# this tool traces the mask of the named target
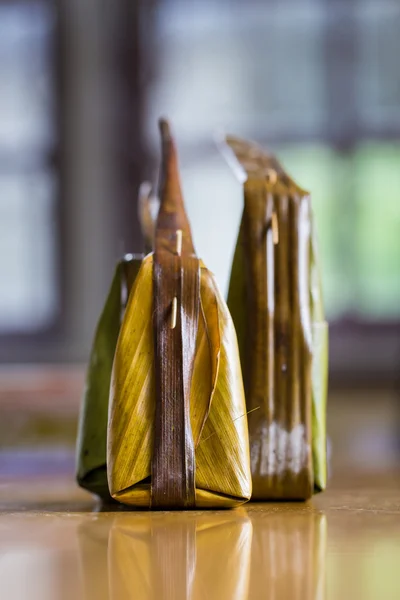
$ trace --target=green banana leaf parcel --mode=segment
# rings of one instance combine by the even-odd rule
[[[97,325],[87,370],[86,382],[79,420],[76,456],[77,481],[80,486],[105,500],[111,500],[107,480],[106,457],[108,413],[111,373],[117,341],[120,329],[124,300],[123,295],[127,296],[142,264],[142,257],[129,255],[117,264],[113,278],[105,304]]]

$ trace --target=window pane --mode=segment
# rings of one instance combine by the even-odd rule
[[[26,152],[44,147],[52,142],[54,137],[53,118],[53,101],[50,63],[53,20],[50,3],[26,2],[0,3],[0,76],[2,84],[2,91],[0,95],[0,150],[10,155],[11,151]]]
[[[2,283],[2,292],[0,296],[0,333],[25,333],[40,330],[50,325],[56,312],[57,284],[55,275],[56,247],[54,241],[55,225],[55,183],[48,163],[55,143],[54,100],[54,84],[51,65],[53,56],[54,16],[52,10],[52,2],[31,1],[0,2],[0,76],[2,83],[0,98],[0,277]]]
[[[380,0],[379,2],[364,1],[360,3],[358,14],[358,61],[357,82],[358,100],[361,122],[365,127],[378,129],[396,126],[397,133],[400,129],[400,71],[398,67],[398,59],[400,52],[400,6],[398,2]]]
[[[400,199],[400,145],[381,144],[364,144],[352,154],[340,155],[327,148],[311,146],[281,148],[279,154],[285,164],[301,185],[311,190],[319,237],[327,312],[331,318],[349,313],[374,320],[396,318],[400,317]]]
[[[356,155],[356,169],[357,217],[354,244],[357,265],[358,303],[360,311],[370,317],[383,318],[398,317],[400,313],[400,151],[400,145],[370,144],[360,148]]]
[[[275,3],[238,4],[200,1],[188,3],[177,0],[167,4],[159,14],[158,25],[158,60],[157,81],[150,94],[149,134],[154,140],[153,122],[161,114],[168,114],[181,132],[181,142],[192,142],[199,138],[209,137],[214,128],[222,126],[256,134],[281,132],[318,132],[325,125],[325,115],[322,39],[323,13],[319,4]]]
[[[0,177],[0,222],[1,226],[0,245],[0,279],[2,286],[0,297],[0,333],[38,330],[48,324],[54,316],[57,304],[55,261],[55,243],[54,184],[51,175],[13,176],[4,176]]]

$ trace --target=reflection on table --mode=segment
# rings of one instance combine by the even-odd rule
[[[148,599],[201,600],[205,598],[235,600],[265,598],[281,598],[323,600],[325,584],[326,519],[324,515],[313,512],[298,513],[294,512],[278,513],[267,511],[248,512],[242,509],[234,511],[173,513],[137,513],[99,514],[94,522],[85,522],[77,529],[80,549],[80,573],[84,600],[108,600]]]

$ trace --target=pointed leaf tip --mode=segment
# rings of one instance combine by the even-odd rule
[[[170,125],[167,119],[163,118],[159,118],[159,128],[162,140],[167,141],[171,140],[172,135],[171,134],[171,130]]]

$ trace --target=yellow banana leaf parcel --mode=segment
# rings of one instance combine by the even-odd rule
[[[254,143],[229,136],[224,139],[221,149],[244,186],[244,208],[231,273],[228,304],[237,332],[243,373],[249,424],[251,463],[253,483],[253,499],[305,499],[326,487],[326,409],[328,362],[328,327],[324,316],[318,258],[310,196],[288,177],[277,160]]]
[[[201,308],[196,343],[196,350],[190,394],[190,422],[195,450],[195,499],[197,507],[225,507],[234,506],[248,499],[251,493],[246,412],[240,366],[235,333],[228,311],[215,283],[213,275],[200,262],[200,282]],[[143,262],[130,297],[117,346],[112,379],[108,450],[109,485],[112,496],[123,503],[146,507],[150,506],[151,494],[151,464],[153,453],[155,431],[154,424],[156,409],[156,382],[152,318],[153,255],[149,255]]]
[[[196,256],[180,189],[175,146],[167,123],[161,120],[162,150],[162,165],[160,189],[160,207],[154,234],[154,252],[144,259],[129,296],[116,347],[111,378],[107,452],[107,469],[109,489],[112,497],[120,502],[137,507],[176,509],[200,507],[233,507],[248,500],[251,494],[251,480],[248,435],[245,400],[236,335],[230,315],[212,274]]]
[[[233,507],[248,500],[251,494],[251,479],[246,411],[242,378],[235,330],[227,308],[212,274],[196,256],[180,190],[175,146],[166,122],[161,120],[162,148],[162,166],[160,190],[160,208],[154,233],[154,252],[144,259],[132,288],[118,337],[112,369],[107,444],[107,469],[109,489],[112,497],[120,502],[137,507],[172,509],[202,507]]]

